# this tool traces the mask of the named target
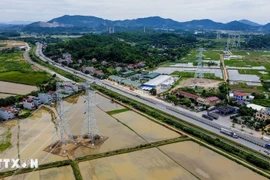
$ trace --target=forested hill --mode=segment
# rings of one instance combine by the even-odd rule
[[[270,47],[270,35],[266,35],[264,36],[255,36],[253,37],[249,40],[248,41],[245,45],[246,48],[259,49],[269,49]]]
[[[72,55],[72,59],[76,62],[81,58],[84,62],[93,58],[95,58],[100,62],[104,61],[121,63],[128,64],[136,63],[141,61],[145,61],[149,65],[156,65],[161,62],[168,60],[178,59],[186,55],[189,51],[194,45],[193,44],[197,42],[196,38],[190,36],[186,36],[174,34],[164,33],[155,33],[146,35],[142,34],[122,33],[117,33],[112,35],[108,35],[104,34],[100,35],[89,34],[74,40],[59,43],[50,45],[46,48],[45,53],[47,56],[51,57],[56,60],[57,58],[61,57],[61,54],[67,52]]]

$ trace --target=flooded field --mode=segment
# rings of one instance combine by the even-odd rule
[[[140,137],[129,129],[117,121],[112,117],[98,107],[94,107],[94,112],[97,122],[98,127],[101,135],[106,136],[104,137],[109,137],[100,148],[96,149],[92,149],[80,147],[75,151],[75,156],[78,157],[93,154],[106,152],[124,148],[134,147],[138,145],[148,143]],[[68,111],[66,117],[68,117],[68,123],[70,127],[71,131],[74,135],[80,135],[83,121],[84,117],[85,107],[84,101],[86,100],[82,97],[79,97],[77,104],[74,104],[71,111]],[[96,102],[102,102],[98,105],[101,106],[105,103],[110,103],[110,101],[104,98],[97,95]]]
[[[26,180],[24,179],[33,180],[71,180],[75,180],[75,178],[71,167],[69,166],[63,166],[65,167],[53,168],[40,171],[36,171],[19,175],[15,175],[12,177],[7,177],[3,179],[5,180]]]
[[[5,93],[5,92],[13,94],[20,94],[22,95],[27,94],[33,91],[36,91],[37,89],[37,87],[33,86],[20,84],[14,83],[12,83],[0,81],[0,92]]]
[[[111,100],[107,99],[104,97],[100,95],[96,94],[96,100],[97,106],[101,109],[106,112],[109,111],[120,109],[123,109],[124,107],[116,103],[111,102]]]
[[[39,110],[30,118],[23,120],[17,120],[8,122],[14,126],[9,125],[9,126],[1,124],[2,129],[0,127],[1,133],[5,131],[10,127],[11,127],[10,131],[12,135],[11,136],[11,141],[12,147],[6,150],[0,154],[0,158],[8,158],[12,159],[16,158],[23,159],[27,159],[31,158],[35,159],[39,159],[39,164],[45,164],[43,163],[53,162],[66,159],[55,155],[44,152],[43,149],[52,142],[52,138],[54,131],[54,126],[51,121],[51,117],[49,113],[44,110]]]
[[[0,158],[35,158],[39,159],[39,163],[42,164],[67,159],[62,157],[45,152],[43,149],[52,143],[52,138],[55,131],[54,125],[51,120],[51,115],[45,110],[41,109],[34,113],[32,117],[23,120],[8,122],[14,125],[8,126],[4,124],[0,124],[0,134],[6,133],[9,127],[11,127],[10,131],[12,135],[11,140],[12,147],[6,150],[2,153],[0,153]],[[147,142],[110,116],[106,112],[95,106],[94,112],[101,135],[109,137],[101,147],[95,150],[81,147],[74,152],[76,157],[92,154],[105,152],[123,148],[134,147]],[[73,106],[69,100],[70,103],[64,102],[65,109],[67,109],[66,117],[72,134],[75,135],[80,135],[85,111],[84,97],[73,98]],[[111,103],[107,99],[103,102],[98,99],[96,100],[102,103]]]
[[[132,111],[128,111],[126,112],[125,112],[113,115],[113,117],[114,117],[127,125],[131,128],[141,136],[148,142],[154,142],[179,137],[180,135],[175,132],[172,131],[148,119],[143,116]]]
[[[163,146],[159,147],[162,151],[173,159],[182,166],[189,170],[193,174],[201,179],[224,180],[237,180],[241,179],[252,180],[264,180],[268,179],[264,177],[235,162],[224,157],[215,152],[210,150],[191,141],[185,141],[187,142],[182,142]]]
[[[79,163],[80,170],[83,177],[83,179],[100,180],[104,180],[111,179],[109,180],[124,179],[122,180],[128,179],[141,180],[145,179],[150,180],[155,180],[160,179],[165,180],[178,179],[189,180],[198,179],[193,175],[175,162],[156,148],[138,151],[126,154],[118,155],[100,159]]]

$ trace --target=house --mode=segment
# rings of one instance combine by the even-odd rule
[[[78,92],[79,91],[78,87],[76,83],[68,82],[64,82],[63,88],[64,86],[64,92],[68,94],[73,94],[71,93]]]
[[[82,59],[79,59],[78,62],[80,64],[82,64],[83,60],[82,62]]]
[[[129,69],[134,69],[134,64],[130,64],[126,67]]]
[[[13,119],[15,115],[14,112],[15,111],[10,108],[6,107],[1,107],[0,110],[0,118],[6,120]]]
[[[208,101],[208,105],[212,106],[216,105],[216,104],[221,102],[221,101],[218,97],[214,96],[213,96],[206,98],[206,101]]]
[[[41,104],[40,98],[38,97],[33,96],[29,96],[28,98],[33,100],[35,107],[39,107]]]
[[[94,71],[94,67],[92,67],[82,66],[82,72],[86,73],[84,72],[88,71],[88,73],[90,73]]]
[[[263,109],[262,109],[257,112],[256,113],[255,117],[257,118],[255,119],[258,119],[262,121],[266,121],[266,120],[270,119],[270,108],[265,108]]]
[[[43,93],[39,93],[38,96],[41,102],[41,103],[46,104],[50,104],[53,100],[52,96],[50,96],[52,95],[48,93],[48,94]]]
[[[91,62],[94,62],[92,63],[97,62],[97,59],[96,58],[92,58]]]
[[[104,74],[102,70],[94,70],[91,74],[95,75],[101,78],[105,77],[104,76]]]
[[[101,64],[105,66],[106,64],[107,66],[107,62],[106,61],[102,61]]]
[[[71,59],[71,57],[72,59],[71,54],[67,53],[63,53],[65,54],[62,54],[63,59]]]
[[[122,67],[117,67],[114,69],[118,72],[122,70]]]
[[[142,61],[137,64],[137,68],[141,68],[145,67],[145,63],[146,62]]]
[[[245,93],[243,93],[238,91],[234,91],[233,94],[234,99],[236,99],[238,101],[242,101],[246,100],[246,99],[248,95]]]
[[[23,108],[31,110],[34,110],[35,109],[35,105],[33,100],[28,98],[23,98]]]
[[[50,90],[49,92],[48,90],[48,93],[52,98],[55,102],[57,98],[55,91]]]

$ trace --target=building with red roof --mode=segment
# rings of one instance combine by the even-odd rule
[[[237,91],[234,91],[233,94],[234,99],[236,99],[238,101],[244,101],[247,97],[248,95],[245,93]]]
[[[179,91],[175,93],[177,94],[176,95],[185,97],[191,99],[195,100],[195,101],[200,97],[197,95],[193,94],[183,91]]]

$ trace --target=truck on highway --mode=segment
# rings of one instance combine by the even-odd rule
[[[270,138],[265,136],[264,136],[261,138],[265,141],[270,141]]]
[[[270,144],[265,144],[265,148],[270,149]]]
[[[208,110],[207,115],[217,120],[219,117],[219,115],[213,112],[209,112]]]
[[[220,132],[235,138],[238,138],[238,136],[236,135],[237,134],[232,131],[228,129],[222,128],[221,127]]]
[[[202,117],[212,121],[213,119],[213,118],[205,114],[203,114]]]

